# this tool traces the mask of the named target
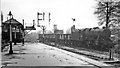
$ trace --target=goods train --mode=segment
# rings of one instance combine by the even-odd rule
[[[43,34],[45,35],[41,34],[39,36],[39,40],[40,42],[49,43],[56,43],[60,45],[72,46],[76,46],[86,48],[99,50],[103,51],[107,51],[111,48],[112,48],[114,44],[112,42],[110,38],[111,34],[111,31],[110,30],[105,28],[101,29],[95,28],[97,29],[93,29],[89,28],[91,29],[85,28],[87,29],[79,30],[73,30],[73,32],[71,28],[71,34]]]

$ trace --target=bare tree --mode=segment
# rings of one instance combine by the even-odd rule
[[[111,26],[114,26],[118,24],[119,22],[120,24],[120,1],[115,2],[113,1],[109,2],[111,1],[108,2],[100,1],[99,0],[95,11],[94,14],[97,15],[98,18],[100,22],[98,23],[99,25],[100,26],[104,24],[105,22],[106,28],[108,28]]]

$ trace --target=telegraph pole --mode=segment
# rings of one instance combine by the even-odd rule
[[[12,30],[11,17],[12,15],[11,10],[8,15],[10,16],[10,40],[9,44],[10,42],[10,47],[9,54],[13,54],[12,45]]]
[[[35,20],[33,20],[33,29],[35,26]]]

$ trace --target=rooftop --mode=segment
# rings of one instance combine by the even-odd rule
[[[10,22],[11,19],[11,23],[14,24],[19,25],[17,24],[22,25],[20,22],[13,18],[12,18],[10,19],[9,19],[3,22],[3,24],[9,24]]]

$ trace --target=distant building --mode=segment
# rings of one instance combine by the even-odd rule
[[[53,27],[54,33],[57,34],[63,34],[63,30],[60,30],[58,29],[56,24],[54,24]]]
[[[58,30],[56,23],[55,25],[54,23],[53,28],[54,30]]]
[[[56,29],[55,34],[63,34],[63,30],[57,30]]]
[[[2,22],[2,40],[7,41],[5,42],[9,42],[10,38],[10,25],[9,27],[10,23],[10,21],[11,19],[12,29],[12,40],[14,43],[15,37],[15,31],[16,33],[16,40],[17,42],[21,42],[22,40],[23,26],[22,24],[15,19],[13,18],[9,19],[4,22]]]
[[[50,30],[48,30],[47,29],[46,34],[52,34],[54,33]]]

